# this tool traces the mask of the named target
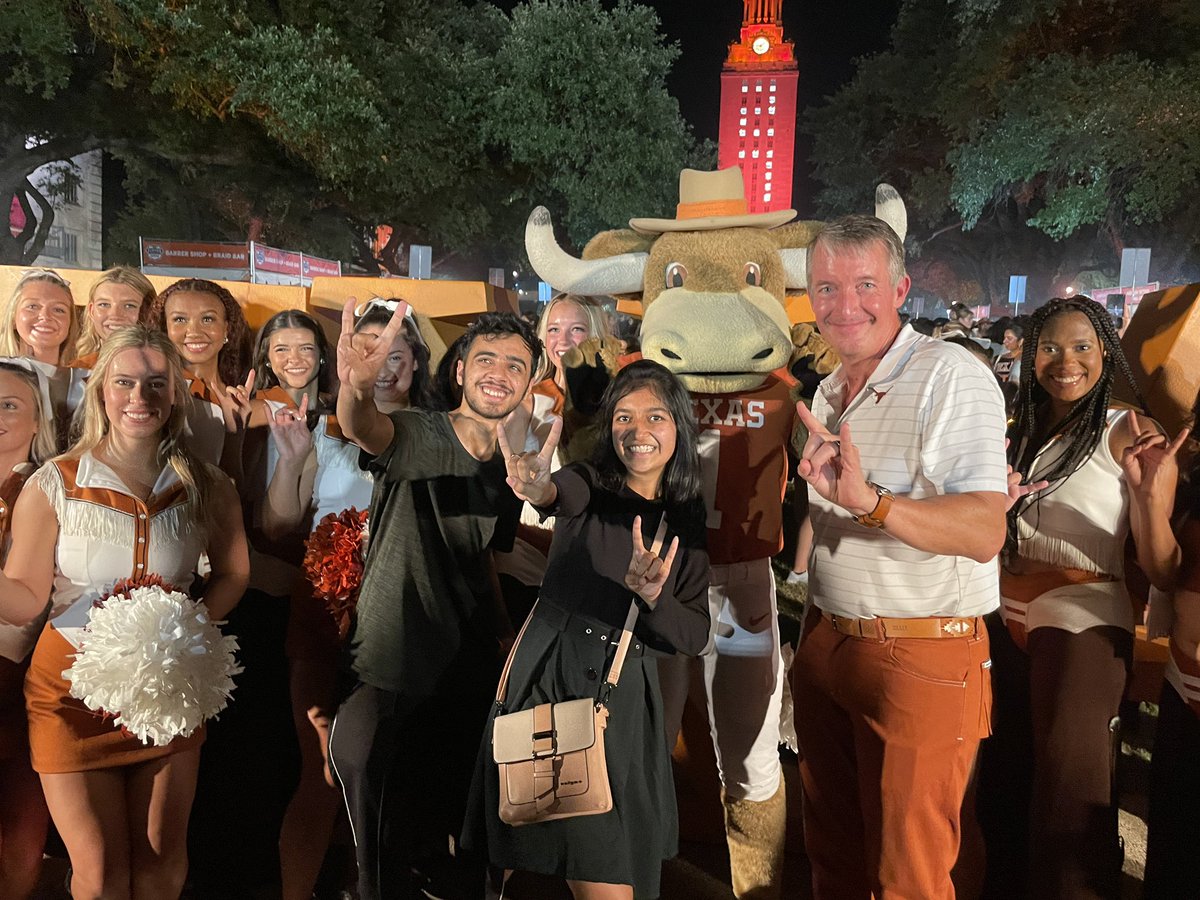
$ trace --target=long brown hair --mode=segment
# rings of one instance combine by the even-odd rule
[[[187,433],[187,417],[192,401],[178,351],[164,333],[139,324],[116,331],[102,346],[95,366],[86,384],[82,400],[75,413],[72,429],[73,445],[58,458],[77,459],[98,447],[109,433],[110,425],[104,406],[103,392],[108,373],[116,356],[125,350],[146,348],[162,353],[167,363],[172,389],[172,409],[164,428],[159,450],[160,463],[169,464],[186,488],[190,500],[196,504],[198,521],[207,524],[216,470],[196,456],[188,446]]]

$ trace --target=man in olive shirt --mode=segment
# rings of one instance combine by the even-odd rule
[[[510,549],[520,505],[506,483],[505,463],[497,448],[496,428],[525,397],[542,345],[529,325],[511,314],[484,313],[471,325],[456,376],[463,389],[462,403],[450,413],[410,409],[386,415],[375,409],[374,384],[403,319],[403,304],[378,340],[353,333],[353,302],[345,308],[338,350],[339,397],[337,411],[340,428],[360,446],[376,481],[369,517],[369,549],[348,651],[358,684],[336,713],[329,741],[330,764],[345,793],[357,850],[360,900],[414,897],[411,865],[425,838],[444,849],[447,834],[458,835],[473,765],[494,687],[498,660],[494,600],[487,559],[488,548]]]

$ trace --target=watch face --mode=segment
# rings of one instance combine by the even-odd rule
[[[761,55],[767,52],[770,46],[769,40],[763,36],[759,36],[752,41],[751,49],[757,54]]]

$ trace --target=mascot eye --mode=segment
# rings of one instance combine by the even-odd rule
[[[756,263],[752,262],[746,262],[744,269],[745,282],[751,286],[762,286],[762,275],[760,266]]]
[[[687,276],[687,269],[682,263],[674,262],[667,265],[665,276],[665,284],[668,289],[682,287]]]

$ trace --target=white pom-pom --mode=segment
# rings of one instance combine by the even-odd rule
[[[163,746],[177,736],[190,736],[201,724],[225,708],[234,685],[232,677],[242,671],[235,658],[236,638],[224,636],[210,619],[204,606],[183,594],[154,586],[134,588],[123,594],[113,596],[91,610],[87,630],[72,667],[62,673],[71,684],[70,695],[83,701],[88,708],[114,715],[114,721],[146,743]]]

